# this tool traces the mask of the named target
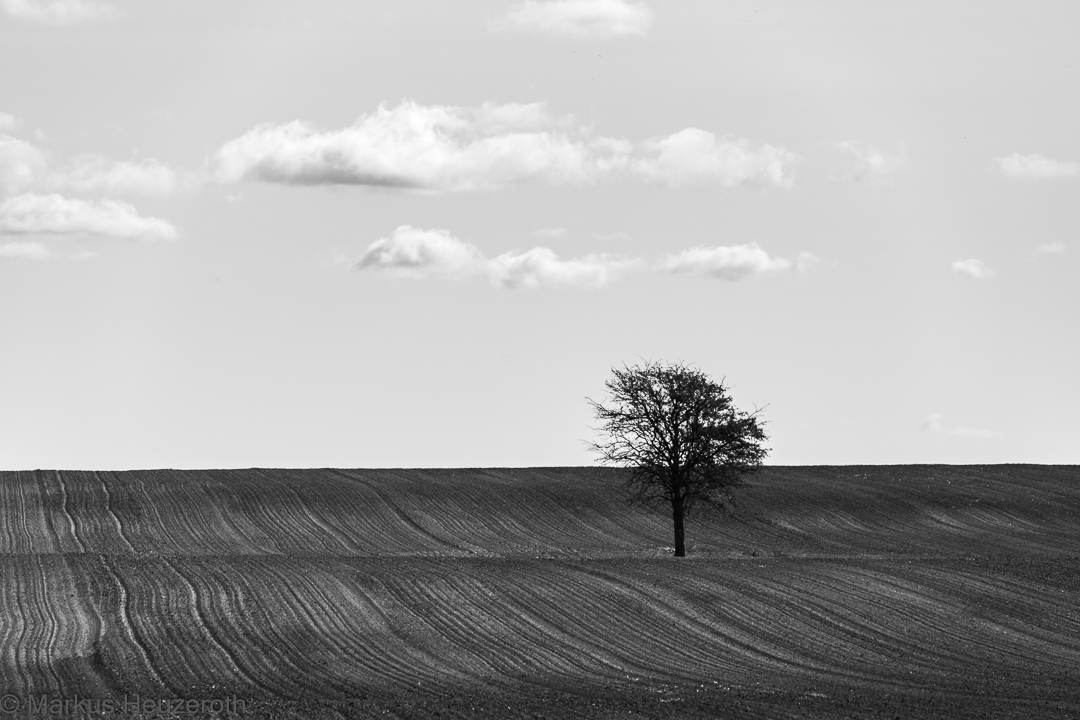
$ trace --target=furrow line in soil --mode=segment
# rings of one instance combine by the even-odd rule
[[[113,496],[109,489],[104,477],[101,473],[94,472],[92,473],[97,479],[105,496],[107,511],[114,521],[118,537],[122,540],[128,551],[134,554],[136,552],[134,546],[130,541],[125,533],[123,523],[121,519],[115,510]]]
[[[245,667],[244,656],[228,646],[220,636],[222,630],[229,627],[229,613],[214,613],[214,599],[224,593],[210,582],[207,575],[192,573],[190,577],[179,567],[180,563],[175,559],[163,558],[163,562],[182,583],[189,599],[189,609],[192,615],[191,626],[212,645],[212,653],[200,652],[198,665],[189,661],[188,665],[194,672],[197,667],[207,677],[218,677],[220,682],[230,682],[228,678],[233,677],[250,687],[268,691],[271,686],[257,682]],[[202,648],[205,642],[181,644],[180,650],[193,646]],[[216,668],[211,656],[217,656]]]
[[[278,614],[289,619],[280,630],[289,634],[285,639],[285,646],[295,650],[296,660],[310,668],[307,657],[314,651],[340,656],[343,650],[334,630],[327,626],[327,603],[320,601],[316,582],[326,582],[328,578],[321,573],[308,578],[302,568],[293,569],[282,563],[265,565],[267,575],[274,578],[279,591],[275,604]],[[395,637],[398,628],[395,622],[390,626],[391,635],[379,637],[389,642],[377,647],[348,647],[347,652],[367,663],[356,669],[370,682],[377,677],[401,685],[412,685],[438,675],[446,668],[443,663],[399,636]],[[304,677],[305,692],[316,692],[324,688],[328,679],[327,670],[320,666],[311,677]],[[336,631],[346,637],[362,636],[366,634],[354,625],[346,629]],[[357,614],[357,619],[365,616],[362,612]]]
[[[152,658],[151,649],[142,638],[139,628],[139,623],[133,616],[128,586],[124,579],[125,573],[116,569],[115,561],[105,556],[101,556],[100,561],[103,568],[112,579],[118,593],[117,602],[117,617],[121,630],[130,642],[130,647],[137,656],[137,662],[133,662],[130,671],[137,672],[139,668],[143,668],[159,689],[168,687]],[[153,612],[139,619],[151,625],[155,624],[156,616]]]
[[[745,657],[760,665],[800,672],[814,671],[827,672],[829,667],[795,657],[788,649],[773,643],[765,643],[760,635],[752,641],[743,641],[733,635],[729,628],[710,620],[651,583],[639,583],[609,571],[585,568],[582,573],[591,574],[611,592],[625,597],[632,602],[643,606],[664,620],[662,624],[679,628],[679,633],[647,633],[643,627],[639,637],[654,642],[658,650],[670,657],[679,657],[715,672],[723,670],[723,665],[716,662],[716,645],[722,643],[737,650]]]
[[[65,516],[73,540],[80,552],[86,552],[85,546],[79,535],[76,522],[76,518],[69,507],[68,494],[66,484],[63,478],[61,471],[53,471],[52,475],[55,479],[60,493],[60,506]]]

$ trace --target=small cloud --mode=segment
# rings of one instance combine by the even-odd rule
[[[1080,176],[1080,164],[1073,162],[1054,160],[1038,154],[1023,155],[1015,153],[1006,157],[994,158],[1001,172],[1011,178],[1036,180],[1043,179],[1070,178]]]
[[[533,232],[534,235],[541,237],[546,237],[551,238],[560,237],[566,234],[566,229],[561,227],[556,227],[552,228],[548,228],[538,229]]]
[[[130,204],[108,200],[91,201],[65,197],[58,194],[43,195],[25,193],[7,199],[0,204],[0,234],[37,234],[80,235],[87,234],[128,239],[174,239],[178,234],[176,228],[163,219],[141,216]]]
[[[320,131],[301,121],[261,125],[222,146],[211,160],[212,173],[219,182],[236,182],[244,179],[295,185],[359,185],[403,189],[446,191],[488,190],[526,181],[538,181],[553,184],[587,184],[625,163],[631,147],[629,142],[593,136],[586,129],[576,126],[572,117],[551,117],[543,104],[504,104],[486,103],[477,108],[445,106],[424,106],[408,100],[393,108],[381,104],[373,114],[361,117],[351,126],[342,130]]]
[[[668,257],[657,265],[657,269],[670,273],[683,273],[706,274],[722,280],[737,281],[751,276],[786,270],[792,266],[791,261],[781,258],[772,258],[756,244],[743,244],[745,245],[711,247],[699,246]]]
[[[0,112],[0,133],[9,133],[14,131],[21,126],[21,121],[12,114],[4,112]]]
[[[28,187],[44,173],[47,165],[45,155],[34,145],[9,135],[0,134],[0,195],[18,192]]]
[[[980,260],[976,259],[963,259],[954,261],[951,266],[953,271],[974,279],[987,279],[995,276],[997,273]]]
[[[1039,255],[1057,255],[1064,254],[1066,247],[1065,243],[1061,242],[1052,242],[1054,243],[1041,244],[1036,247],[1035,252]]]
[[[797,271],[804,274],[812,271],[820,265],[821,259],[811,253],[803,251],[799,254],[796,260],[796,267]]]
[[[0,194],[9,194],[33,187],[49,191],[68,190],[83,193],[99,191],[104,192],[167,195],[179,188],[180,180],[176,172],[164,164],[152,159],[135,162],[129,161],[115,162],[97,154],[84,154],[76,156],[60,169],[48,171],[46,156],[37,146],[12,136],[0,133]],[[0,112],[0,125],[12,123],[5,120],[9,115]]]
[[[63,170],[50,172],[45,154],[33,144],[0,132],[0,235],[90,235],[134,239],[171,239],[179,236],[176,228],[165,220],[140,215],[130,204],[107,199],[95,200],[73,198],[51,191],[70,190],[83,193],[95,191],[167,194],[177,188],[177,176],[171,169],[154,160],[138,162],[111,162],[99,155],[78,155]],[[39,257],[45,248],[35,243],[8,243],[7,252]],[[9,113],[0,113],[0,130],[9,130],[18,124]]]
[[[485,259],[478,248],[455,237],[446,230],[439,229],[425,230],[405,225],[398,227],[387,237],[375,241],[356,264],[357,270],[378,269],[393,276],[419,279],[430,276],[463,277],[476,274],[482,270]]]
[[[509,252],[498,256],[488,262],[486,268],[489,279],[498,286],[509,288],[573,287],[584,288],[597,288],[607,285],[618,272],[639,266],[639,261],[614,258],[604,254],[595,254],[576,259],[562,260],[549,248],[537,247],[521,253]]]
[[[511,7],[506,14],[489,22],[489,28],[498,31],[505,30],[542,33],[567,36],[605,38],[620,36],[646,36],[652,20],[652,10],[643,3],[631,3],[624,0],[526,0]]]
[[[927,417],[925,421],[921,424],[920,430],[923,432],[940,432],[942,428],[942,416],[936,412]]]
[[[709,132],[695,128],[688,128],[663,138],[643,142],[640,153],[645,156],[633,162],[632,169],[644,179],[664,184],[674,188],[716,182],[727,187],[742,185],[770,186],[786,188],[792,186],[794,167],[800,157],[780,147],[764,145],[755,148],[748,141],[727,136],[719,137]]]
[[[113,19],[119,16],[119,12],[111,5],[100,0],[0,0],[0,6],[11,16],[36,22],[55,25],[69,25],[88,21]]]
[[[89,251],[85,251],[69,255],[68,260],[81,262],[90,260],[99,256],[99,252]]]
[[[488,260],[474,245],[458,239],[443,229],[425,230],[407,226],[399,226],[389,237],[378,239],[355,265],[358,270],[376,269],[397,277],[420,279],[434,276],[455,279],[484,277],[497,287],[534,289],[548,287],[602,287],[620,272],[637,266],[639,261],[614,258],[604,255],[593,255],[564,261],[548,248],[538,247],[522,252],[511,251]]]
[[[941,415],[937,413],[933,413],[927,417],[921,425],[919,429],[923,432],[946,434],[959,437],[980,438],[995,438],[1002,437],[1003,433],[995,431],[960,426],[951,428],[943,426],[943,419]]]
[[[66,189],[81,192],[101,191],[119,193],[129,193],[164,196],[173,193],[178,187],[178,175],[169,167],[153,159],[148,159],[138,162],[111,162],[101,155],[81,155],[72,159],[67,168],[50,174],[45,184],[51,189]]]
[[[848,177],[852,180],[860,182],[882,182],[892,175],[907,168],[907,153],[906,148],[902,143],[895,154],[887,154],[866,143],[855,141],[844,141],[837,143],[838,147],[853,155],[856,161],[856,167]]]
[[[607,233],[595,233],[594,238],[603,241],[620,241],[629,240],[632,236],[627,232],[619,230]]]
[[[563,260],[549,248],[535,247],[525,251],[510,251],[489,259],[475,246],[459,239],[443,229],[424,230],[403,224],[388,236],[372,243],[358,262],[350,263],[355,269],[381,271],[392,276],[416,279],[435,277],[458,279],[485,278],[497,287],[533,289],[551,287],[597,288],[605,286],[624,274],[652,269],[661,272],[707,274],[724,280],[735,281],[751,276],[791,269],[791,260],[771,257],[755,244],[724,247],[696,247],[650,265],[642,258],[596,254]],[[793,265],[806,272],[819,261],[814,255],[803,252]]]
[[[48,258],[51,254],[47,248],[40,242],[28,242],[18,242],[0,243],[0,258],[25,258],[39,260]]]
[[[543,104],[485,103],[478,107],[426,106],[405,100],[394,108],[382,103],[373,114],[360,117],[351,127],[323,132],[301,121],[261,125],[221,146],[208,163],[211,174],[218,182],[229,183],[250,180],[291,185],[354,185],[415,191],[446,192],[493,190],[520,183],[539,182],[554,185],[588,185],[610,177],[628,177],[679,187],[716,183],[728,187],[743,185],[791,187],[797,155],[772,145],[753,146],[747,141],[692,128],[636,144],[626,139],[598,136],[571,116],[553,117]]]

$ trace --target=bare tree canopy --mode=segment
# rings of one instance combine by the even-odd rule
[[[714,383],[704,372],[681,363],[675,364],[645,361],[643,365],[611,369],[614,376],[604,384],[609,393],[608,405],[587,398],[601,424],[602,441],[589,444],[604,464],[627,468],[627,484],[634,502],[646,504],[670,503],[673,512],[676,557],[685,556],[683,517],[698,503],[724,508],[730,506],[733,490],[745,475],[757,471],[768,451],[762,444],[766,439],[759,410],[749,414],[736,408],[722,380]]]

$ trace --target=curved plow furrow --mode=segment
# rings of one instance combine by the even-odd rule
[[[383,579],[389,596],[411,616],[405,621],[410,628],[410,638],[425,644],[430,642],[445,649],[442,658],[473,678],[486,680],[534,674],[559,673],[563,660],[557,648],[527,642],[516,629],[512,619],[493,611],[492,596],[465,573],[456,574],[443,571],[420,574],[413,571]]]
[[[691,596],[702,606],[709,609],[750,647],[772,646],[776,655],[784,658],[789,671],[802,673],[811,679],[837,680],[881,681],[883,676],[872,671],[873,662],[893,663],[897,657],[917,648],[903,637],[899,637],[860,618],[846,615],[842,608],[807,591],[801,578],[771,575],[766,577],[721,581],[704,584]]]
[[[914,466],[765,469],[740,492],[740,508],[731,515],[697,515],[686,526],[691,558],[671,559],[669,513],[628,507],[618,489],[618,472],[576,468],[437,470],[281,470],[0,473],[0,673],[7,689],[17,693],[187,695],[217,692],[328,705],[361,696],[438,698],[444,692],[567,692],[583,694],[600,687],[655,694],[663,704],[688,687],[756,698],[744,717],[781,717],[814,703],[835,703],[853,717],[863,712],[840,697],[954,698],[953,705],[1022,716],[1046,706],[1065,716],[1080,704],[1080,470],[1075,468]]]
[[[101,556],[99,565],[104,571],[103,578],[108,584],[107,598],[111,616],[115,621],[109,629],[118,631],[119,641],[112,644],[123,647],[124,666],[125,672],[144,676],[137,681],[139,686],[148,686],[159,690],[167,687],[160,672],[161,664],[154,662],[154,655],[164,651],[160,636],[162,628],[160,619],[166,617],[159,609],[165,599],[158,594],[146,592],[146,586],[141,583],[140,573],[133,572],[131,567],[122,565],[115,559]]]
[[[21,689],[52,693],[78,682],[73,668],[98,668],[97,687],[182,696],[208,686],[260,697],[340,699],[375,691],[435,692],[449,684],[509,685],[520,681],[569,687],[586,683],[721,683],[751,686],[765,676],[810,686],[822,683],[886,688],[919,687],[961,692],[973,669],[1016,678],[1007,690],[1022,694],[1026,683],[1048,668],[1065,678],[1078,659],[1076,620],[1068,614],[1069,602],[1043,588],[1031,599],[1039,611],[1028,627],[1008,627],[1019,618],[1005,613],[992,622],[965,621],[956,610],[966,591],[1008,603],[1033,595],[1016,582],[1002,588],[984,574],[961,577],[896,568],[868,570],[827,564],[749,567],[743,562],[703,560],[659,565],[648,560],[574,563],[546,561],[382,559],[315,561],[277,556],[109,561],[88,555],[46,556],[41,568],[25,556],[3,563],[5,586],[21,588],[3,595],[3,670]],[[1051,633],[1072,633],[1070,641],[1053,642]],[[1052,656],[1037,666],[1029,666],[1042,652]]]
[[[887,575],[876,574],[870,579],[829,572],[817,578],[796,577],[792,582],[774,583],[775,592],[788,594],[789,606],[799,612],[811,607],[840,619],[858,633],[852,638],[859,651],[849,657],[846,665],[883,681],[900,673],[908,673],[908,683],[920,682],[932,686],[940,682],[935,670],[969,662],[974,657],[969,649],[955,644],[955,620],[951,604],[936,595]],[[829,633],[807,631],[799,636],[814,645],[818,653],[828,653],[831,644]],[[833,662],[845,656],[833,654]]]
[[[567,552],[571,548],[604,548],[608,551],[624,551],[641,546],[641,527],[643,518],[647,527],[656,521],[651,516],[612,502],[593,488],[577,489],[576,503],[584,506],[575,514],[549,496],[550,488],[536,488],[522,482],[511,492],[492,492],[505,482],[488,471],[457,472],[453,477],[437,477],[435,491],[419,485],[411,475],[418,471],[337,471],[368,488],[393,488],[390,497],[381,489],[380,499],[392,506],[403,526],[398,538],[407,534],[427,542],[427,552],[453,552],[454,547],[478,555],[530,553],[540,550]],[[629,517],[632,521],[616,522],[622,517]]]
[[[200,551],[204,539],[177,530],[177,524],[184,515],[205,513],[200,505],[189,505],[190,497],[183,494],[183,483],[176,483],[158,473],[102,473],[106,483],[112,487],[111,495],[114,499],[116,515],[124,525],[126,536],[138,555],[160,554],[173,555]]]
[[[0,554],[41,552],[46,553],[59,551],[62,543],[59,533],[52,527],[51,514],[47,512],[39,486],[38,473],[2,473],[0,481],[0,508],[4,509],[0,520]]]
[[[815,608],[841,618],[864,635],[853,640],[861,649],[847,660],[856,660],[863,671],[883,680],[907,673],[905,683],[933,687],[963,684],[963,676],[976,668],[1033,677],[1046,649],[1032,632],[1006,637],[998,627],[973,618],[963,611],[972,589],[967,582],[951,578],[948,584],[923,583],[921,573],[911,573],[903,566],[875,570],[821,566],[817,578],[802,574],[774,576],[768,581],[788,597],[788,607],[798,613]],[[817,645],[819,653],[828,653],[832,643],[828,636],[806,630],[798,636]],[[1063,669],[1076,666],[1074,650],[1069,661],[1047,663]],[[1010,620],[1031,626],[1021,619],[1027,614],[1022,610]],[[833,662],[840,666],[844,655],[834,653]],[[1059,631],[1068,627],[1056,624]]]
[[[530,572],[513,583],[515,604],[524,616],[532,618],[550,634],[563,636],[568,645],[586,653],[583,658],[609,656],[616,672],[604,679],[618,679],[620,674],[671,682],[679,679],[700,681],[745,679],[766,668],[791,668],[790,658],[777,650],[775,641],[762,645],[731,623],[716,617],[708,608],[686,602],[676,594],[658,590],[653,577],[646,580],[616,572],[548,567],[541,578]]]
[[[214,505],[249,538],[257,545],[260,552],[275,554],[305,552],[320,554],[340,553],[342,549],[331,534],[312,520],[312,514],[296,489],[302,486],[302,478],[298,477],[292,482],[282,482],[280,478],[261,470],[245,471],[214,473],[222,477],[227,493],[217,493]]]
[[[257,688],[260,693],[288,696],[346,696],[358,687],[378,687],[384,685],[414,686],[437,677],[451,679],[461,675],[419,643],[408,640],[408,623],[401,620],[406,611],[390,602],[376,600],[380,594],[377,584],[368,578],[357,578],[351,567],[335,564],[322,566],[279,557],[263,557],[234,562],[201,559],[193,567],[173,559],[172,564],[192,583],[201,608],[202,621],[213,634],[224,655],[232,659],[240,674],[225,675],[236,688]]]
[[[342,471],[343,475],[360,484],[377,497],[382,506],[388,509],[387,517],[397,524],[394,531],[398,538],[398,547],[405,538],[421,545],[425,553],[445,553],[449,555],[488,555],[500,553],[521,544],[521,537],[529,535],[524,525],[512,511],[513,501],[504,496],[490,496],[481,503],[472,498],[469,486],[462,486],[457,493],[449,494],[445,484],[429,496],[413,482],[407,471]],[[393,553],[393,544],[385,549]]]
[[[88,602],[87,588],[72,569],[66,557],[58,555],[24,556],[0,556],[0,575],[3,590],[0,603],[0,676],[7,691],[24,694],[54,693],[63,690],[100,691],[107,686],[96,659],[96,648],[102,636],[102,622]]]
[[[22,520],[27,523],[25,530],[33,547],[28,552],[78,552],[82,549],[68,501],[66,488],[61,479],[60,473],[56,471],[33,471],[33,484],[13,473],[4,473],[3,484],[13,483],[24,494],[26,507],[34,513],[23,516]],[[10,516],[5,512],[3,519],[4,524],[16,522],[19,518]]]
[[[330,478],[323,474],[312,478],[307,482],[289,483],[288,490],[306,525],[305,534],[311,538],[312,545],[319,547],[324,554],[363,554],[372,550],[371,540],[358,538],[351,523],[341,521],[338,514],[356,500],[339,483],[327,482]],[[271,472],[258,471],[266,481],[278,481]],[[363,510],[353,511],[358,515],[364,515]],[[370,504],[365,504],[364,509],[370,508]]]
[[[654,551],[671,543],[667,513],[630,508],[612,494],[610,479],[591,470],[567,469],[509,471],[258,471],[110,473],[39,472],[31,483],[27,474],[7,473],[3,484],[5,504],[0,540],[9,552],[82,552],[183,555],[247,554],[488,556],[511,555],[616,555]],[[758,553],[800,555],[999,553],[1045,554],[1072,550],[1080,511],[1080,496],[1065,479],[1053,484],[1042,472],[1017,479],[1016,502],[1006,503],[1007,481],[953,469],[901,468],[893,480],[881,469],[872,481],[848,469],[768,468],[743,491],[743,509],[731,516],[691,518],[687,538],[696,552],[735,556]]]
[[[987,577],[981,573],[923,568],[916,568],[909,572],[936,590],[950,594],[956,613],[962,617],[967,637],[986,648],[988,654],[997,657],[1006,654],[1025,667],[1041,665],[1066,669],[1080,667],[1080,616],[1069,603],[1063,592],[999,577]]]
[[[674,675],[687,666],[696,669],[697,677],[708,678],[733,672],[738,668],[768,669],[785,672],[809,672],[826,670],[826,666],[804,657],[799,657],[780,636],[769,637],[757,632],[751,633],[704,610],[700,605],[687,603],[676,593],[665,590],[654,582],[634,581],[611,572],[598,572],[597,576],[611,592],[621,594],[645,606],[655,619],[652,623],[659,633],[651,640],[655,647],[650,654],[656,657],[666,657],[671,664],[669,672]],[[748,608],[749,613],[760,616],[753,608]],[[639,641],[643,638],[639,629]]]
[[[117,536],[128,552],[134,553],[135,549],[125,531],[124,522],[120,513],[117,512],[116,500],[104,478],[98,473],[93,473],[100,484],[102,492],[104,495],[107,514],[114,524]]]
[[[454,676],[453,668],[401,634],[408,631],[398,622],[386,622],[388,608],[374,603],[369,595],[356,587],[348,588],[337,575],[341,568],[327,568],[314,572],[300,565],[280,563],[266,564],[262,566],[277,578],[275,585],[279,589],[275,604],[278,610],[274,618],[289,618],[281,630],[299,665],[316,671],[302,679],[306,693],[324,693],[331,688],[345,694],[348,688],[358,680],[374,685],[394,683],[413,687],[439,675]],[[323,662],[310,662],[312,655]]]
[[[170,513],[168,517],[175,522],[173,533],[177,539],[186,537],[199,539],[198,549],[183,554],[251,554],[278,553],[277,538],[265,531],[251,515],[251,508],[258,512],[260,506],[249,502],[253,495],[244,493],[238,494],[247,501],[235,499],[238,493],[225,481],[225,495],[212,491],[224,478],[209,480],[210,473],[199,472],[194,478],[197,482],[177,483],[177,496],[174,501],[178,503],[180,508],[198,508],[199,512],[192,516],[178,517],[179,513]],[[270,497],[271,488],[259,490]]]
[[[591,638],[560,628],[566,616],[546,617],[543,603],[533,608],[529,599],[516,592],[523,586],[541,584],[557,587],[551,574],[554,566],[546,563],[543,574],[519,579],[519,573],[501,566],[496,574],[482,561],[468,561],[455,569],[409,563],[385,583],[393,598],[419,620],[416,636],[435,635],[443,649],[443,657],[480,679],[505,681],[523,677],[543,678],[550,682],[578,678],[626,677],[626,666],[634,665],[632,658],[641,653],[641,647],[632,648],[634,641],[627,642],[625,633],[642,629],[629,618],[617,628],[611,625],[612,618],[624,618],[625,611],[616,614],[611,598],[595,589],[595,578],[563,589],[565,603],[577,626],[593,624],[596,632],[607,634],[604,639]]]

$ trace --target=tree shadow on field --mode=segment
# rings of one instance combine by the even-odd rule
[[[87,654],[76,655],[55,660],[51,663],[51,670],[61,686],[56,689],[67,699],[76,695],[90,697],[103,697],[122,690],[123,681],[122,672],[116,660],[111,658],[107,648],[99,641],[95,641]]]

